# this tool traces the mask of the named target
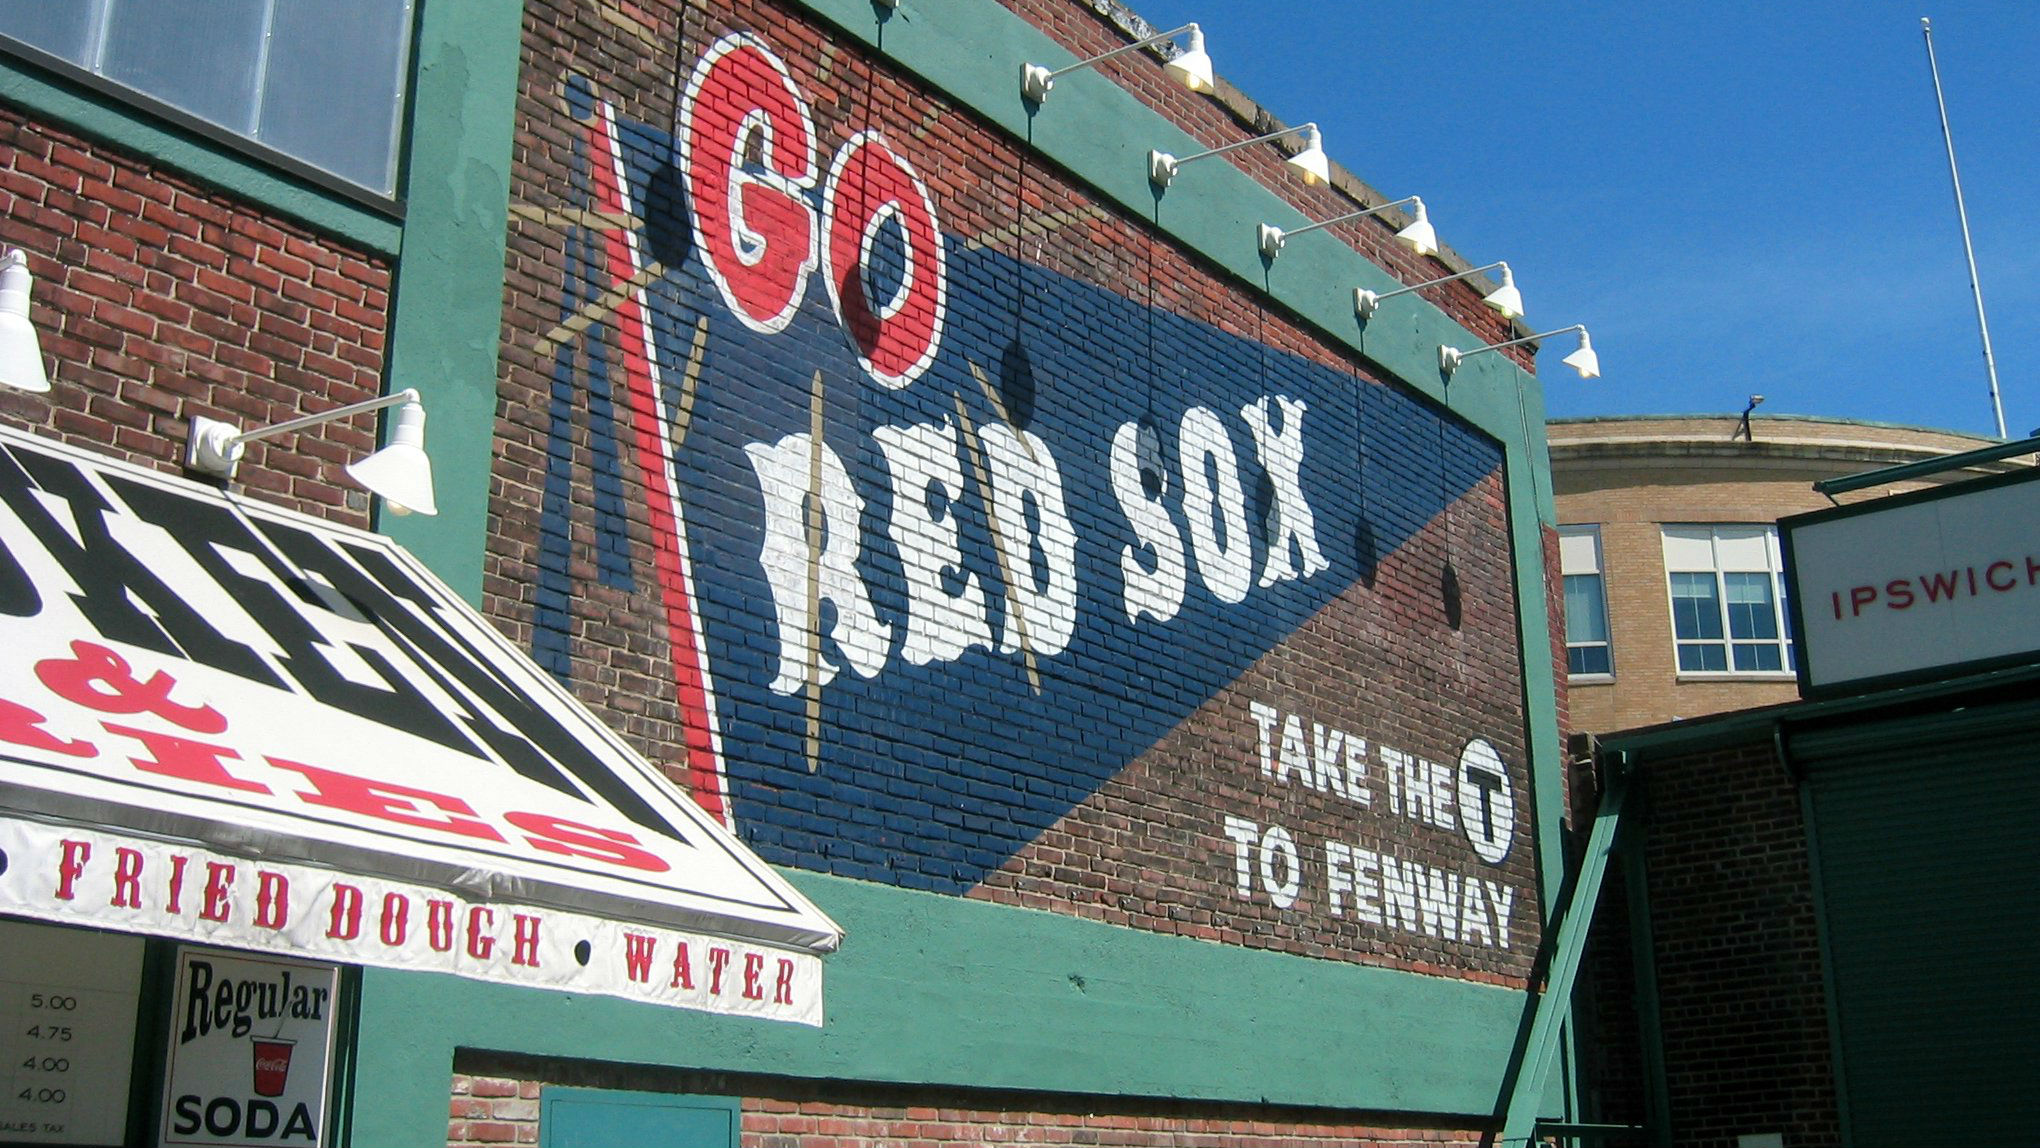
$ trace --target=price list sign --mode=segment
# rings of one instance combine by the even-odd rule
[[[144,945],[142,938],[0,920],[0,1086],[0,1141],[25,1144],[114,1145],[122,1142],[126,1128]]]

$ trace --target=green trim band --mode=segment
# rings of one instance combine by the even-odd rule
[[[1518,990],[1147,933],[1060,915],[791,871],[787,876],[849,930],[850,942],[826,961],[828,1024],[820,1029],[423,974],[365,969],[354,1130],[356,1144],[421,1143],[444,1133],[454,1048],[505,1050],[530,1055],[821,1078],[1099,1095],[1136,1095],[1400,1112],[1459,1113],[1474,1126],[1487,1122],[1526,997]]]
[[[483,567],[488,549],[488,501],[494,453],[498,358],[502,335],[511,156],[515,125],[523,4],[498,0],[435,0],[423,5],[412,88],[404,245],[394,287],[386,369],[387,389],[417,388],[430,415],[429,451],[433,459],[437,518],[380,516],[378,528],[401,543],[472,604],[480,605]]]

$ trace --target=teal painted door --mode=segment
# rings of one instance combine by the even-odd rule
[[[2040,998],[2032,992],[2033,954],[2040,949],[2040,919],[2029,906],[2040,883],[2040,758],[2033,749],[2040,708],[2029,704],[1974,708],[1928,719],[1865,724],[1804,756],[1814,811],[1833,1009],[1849,1140],[1860,1148],[1937,1143],[2027,1143],[2040,1113],[2033,1066],[2040,1057]]]
[[[740,1110],[737,1098],[692,1096],[594,1089],[546,1088],[541,1098],[540,1148],[738,1148]]]

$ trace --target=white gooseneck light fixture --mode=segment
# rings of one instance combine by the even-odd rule
[[[1412,221],[1395,233],[1395,237],[1419,256],[1434,255],[1437,250],[1437,239],[1420,196],[1412,196],[1286,231],[1266,223],[1258,225],[1258,246],[1264,257],[1272,260],[1279,255],[1289,237],[1376,215],[1396,207],[1408,205],[1412,208]]]
[[[1456,371],[1464,359],[1478,354],[1497,351],[1572,332],[1579,333],[1579,346],[1573,353],[1564,357],[1561,361],[1578,372],[1583,379],[1599,378],[1600,373],[1598,357],[1591,343],[1587,329],[1582,325],[1575,325],[1490,345],[1467,351],[1443,345],[1439,346],[1439,366],[1448,377]]]
[[[1500,269],[1502,283],[1482,298],[1482,302],[1505,318],[1513,319],[1524,315],[1523,300],[1513,281],[1512,271],[1505,261],[1498,262],[1383,293],[1363,288],[1356,289],[1354,299],[1355,312],[1362,318],[1370,318],[1384,300],[1491,270]]]
[[[436,515],[429,458],[423,450],[425,415],[417,390],[407,390],[246,432],[231,424],[197,415],[192,419],[184,464],[189,470],[231,480],[249,442],[293,432],[361,413],[398,406],[386,446],[349,466],[345,470],[362,486],[382,497],[392,513]]]
[[[1329,181],[1329,162],[1323,151],[1318,126],[1314,122],[1280,130],[1178,159],[1171,154],[1152,149],[1149,156],[1149,179],[1158,188],[1168,188],[1182,165],[1234,151],[1255,144],[1290,136],[1301,136],[1304,148],[1284,161],[1308,184],[1321,184]]]
[[[1184,38],[1182,51],[1164,64],[1165,71],[1194,93],[1210,93],[1216,87],[1212,63],[1205,50],[1203,33],[1197,23],[1190,24],[1151,36],[1053,71],[1034,63],[1023,63],[1021,70],[1021,90],[1024,97],[1037,105],[1043,103],[1052,89],[1056,78],[1069,73],[1091,67],[1101,62],[1180,35]]]
[[[30,295],[33,282],[25,254],[20,249],[9,249],[0,260],[0,385],[37,393],[49,392],[50,385],[37,334],[30,317]]]

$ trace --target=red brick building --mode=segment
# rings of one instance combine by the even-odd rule
[[[1571,1110],[1541,977],[1567,822],[1554,515],[1536,496],[1541,397],[1526,348],[1467,361],[1448,390],[1439,354],[1522,338],[1457,253],[1395,238],[1413,219],[1341,168],[1306,184],[1293,169],[1316,145],[1231,89],[1185,90],[1163,68],[1196,44],[1096,4],[386,0],[331,11],[280,0],[200,32],[127,0],[0,22],[0,108],[14,157],[0,183],[0,241],[25,251],[50,392],[0,391],[0,623],[11,627],[0,663],[0,970],[6,992],[111,1001],[74,1073],[123,1118],[72,1124],[71,1085],[38,1075],[0,1126],[97,1143],[236,1142],[273,1120],[332,1143],[934,1143],[1277,1144],[1519,1141]],[[401,516],[340,473],[415,414],[427,409],[438,517]],[[185,474],[185,439],[200,417],[250,428],[381,396],[403,413],[250,443],[233,476]],[[261,980],[326,991],[289,1032],[255,1029]],[[1059,66],[1152,39],[1028,98],[1022,65]],[[261,49],[245,91],[191,61]],[[1348,218],[1261,255],[1256,230]],[[1429,285],[1357,315],[1353,290]],[[1188,160],[1172,182],[1153,175],[1151,150]]]

